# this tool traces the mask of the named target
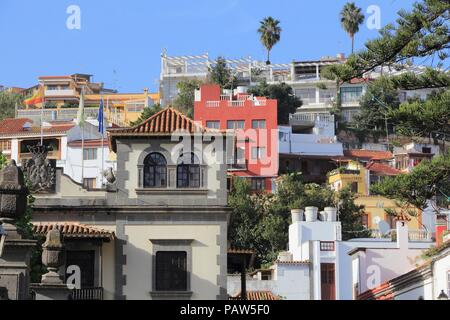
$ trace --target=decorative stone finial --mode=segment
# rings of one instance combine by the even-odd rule
[[[49,271],[48,273],[42,276],[42,283],[53,284],[59,284],[63,282],[58,273],[58,269],[64,262],[65,249],[62,239],[62,235],[58,228],[56,228],[51,230],[47,233],[46,240],[42,247],[43,248],[42,259],[42,263],[46,266]]]
[[[15,220],[21,217],[25,213],[27,202],[27,197],[28,191],[24,181],[24,176],[22,170],[17,166],[15,161],[13,159],[9,164],[0,171],[0,218],[4,219],[5,218]]]

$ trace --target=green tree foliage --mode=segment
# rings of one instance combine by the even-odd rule
[[[354,2],[350,3],[346,3],[342,10],[340,14],[340,18],[342,27],[347,33],[350,37],[352,42],[352,55],[354,52],[354,46],[355,34],[359,32],[360,25],[364,22],[364,15],[362,12],[361,8],[357,7]]]
[[[396,24],[390,24],[381,30],[378,38],[365,42],[366,50],[361,51],[349,57],[345,64],[340,65],[336,65],[331,68],[332,79],[338,78],[344,82],[350,81],[351,79],[361,77],[366,73],[375,69],[380,66],[394,66],[411,62],[411,59],[435,56],[442,61],[448,58],[448,53],[450,38],[449,26],[448,23],[450,15],[450,2],[447,0],[423,0],[415,3],[410,11],[402,10],[398,12],[398,18]]]
[[[0,93],[0,120],[2,120],[6,118],[14,118],[15,116],[15,112],[16,104],[18,107],[22,105],[22,96],[18,94],[12,93],[5,91],[1,92]]]
[[[144,110],[136,121],[130,123],[131,126],[136,126],[142,123],[155,114],[159,112],[163,109],[159,103],[158,103],[151,106],[147,108],[144,108]]]
[[[431,137],[433,132],[440,131],[438,132],[450,133],[450,90],[446,90],[432,95],[425,101],[418,99],[401,104],[398,110],[394,110],[390,112],[390,117],[396,125],[397,132],[403,135],[408,136]]]
[[[1,151],[0,152],[0,171],[6,164],[7,166],[7,160],[6,156],[3,155]]]
[[[278,84],[269,84],[264,80],[256,86],[249,89],[248,93],[253,95],[258,96],[266,97],[270,99],[276,99],[278,102],[278,124],[281,125],[289,124],[289,114],[295,113],[298,108],[302,106],[302,103],[300,99],[294,95],[292,87],[284,83]]]
[[[260,35],[260,40],[263,45],[267,51],[267,60],[266,62],[269,66],[270,62],[270,53],[273,47],[280,41],[281,37],[282,28],[280,26],[280,21],[275,19],[272,17],[267,17],[260,21],[260,26],[258,32]]]
[[[366,92],[361,99],[360,104],[360,114],[356,115],[350,126],[364,131],[367,136],[371,132],[377,139],[380,134],[386,135],[386,121],[388,117],[388,113],[392,110],[397,110],[400,104],[398,92],[390,80],[384,76],[369,85]]]
[[[371,237],[371,232],[364,227],[362,223],[362,217],[364,213],[364,206],[359,206],[355,204],[355,194],[351,192],[350,188],[343,188],[337,195],[336,201],[338,202],[339,206],[339,219],[342,224],[342,238],[344,241],[349,240],[355,238],[367,238]]]
[[[450,153],[433,158],[431,161],[427,160],[422,161],[418,166],[414,168],[410,174],[404,174],[393,177],[386,178],[381,182],[371,186],[371,193],[381,195],[399,201],[400,203],[413,205],[416,209],[423,209],[426,205],[427,201],[433,198],[444,194],[450,195]]]
[[[231,71],[226,62],[225,58],[219,56],[209,69],[208,77],[210,82],[219,85],[223,89],[234,89],[237,87],[238,81],[235,75],[233,75]]]
[[[354,195],[348,190],[344,190],[337,194],[329,188],[314,184],[304,184],[301,174],[295,173],[280,177],[276,194],[252,194],[247,180],[243,179],[236,180],[232,191],[229,197],[229,205],[232,209],[229,231],[229,238],[233,247],[254,249],[257,253],[256,265],[266,265],[271,263],[276,259],[279,252],[287,249],[288,237],[288,228],[291,222],[290,210],[312,206],[316,206],[321,209],[331,206],[336,206],[340,200],[340,218],[342,222],[344,239],[366,237],[370,235],[364,228],[361,223],[363,208],[354,204]]]
[[[194,112],[195,90],[199,89],[203,82],[199,80],[193,79],[195,80],[190,80],[182,81],[177,84],[178,94],[174,102],[174,107],[187,116],[191,118],[193,117]]]

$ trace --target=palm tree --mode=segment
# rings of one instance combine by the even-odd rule
[[[280,41],[280,37],[282,30],[279,25],[280,21],[275,19],[271,17],[267,17],[260,21],[260,26],[258,32],[261,36],[260,40],[263,45],[267,50],[267,64],[270,65],[270,52],[275,44]]]
[[[361,8],[356,7],[355,3],[346,3],[342,10],[340,14],[341,24],[344,30],[348,33],[352,40],[352,55],[354,52],[354,47],[355,35],[359,30],[360,25],[363,23],[365,18]]]

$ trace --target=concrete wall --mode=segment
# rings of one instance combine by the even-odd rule
[[[191,150],[197,155],[199,159],[203,159],[201,166],[201,174],[202,186],[197,189],[177,189],[176,184],[176,168],[179,151],[172,154],[172,149],[181,147],[176,140],[173,142],[168,139],[133,140],[132,146],[127,140],[117,140],[118,153],[117,164],[117,186],[118,192],[117,199],[122,203],[148,205],[183,205],[187,206],[210,205],[227,206],[226,172],[225,163],[219,152],[214,153],[206,149],[209,144],[203,144],[204,150]],[[148,189],[144,190],[140,187],[143,178],[142,174],[144,157],[151,152],[159,152],[164,156],[167,162],[167,178],[168,184],[167,188]]]
[[[209,300],[214,299],[220,294],[220,289],[217,283],[217,278],[221,271],[219,265],[217,265],[217,257],[220,253],[220,247],[217,243],[217,236],[219,236],[221,231],[219,226],[215,225],[191,225],[188,227],[181,225],[169,225],[125,226],[125,234],[128,239],[127,243],[124,247],[124,253],[127,258],[127,263],[124,267],[124,272],[127,282],[123,289],[123,294],[127,296],[127,299],[140,300],[151,299],[152,283],[152,250],[153,252],[151,239],[178,239],[194,239],[192,243],[192,268],[190,276],[191,283],[192,299],[196,300],[199,299]]]

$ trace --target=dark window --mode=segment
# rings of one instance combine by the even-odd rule
[[[94,189],[96,185],[96,178],[84,178],[83,181],[83,186],[84,188],[89,190],[90,189]]]
[[[258,160],[265,159],[266,155],[266,148],[264,147],[252,147],[251,152],[252,153],[251,155],[253,160]]]
[[[254,191],[260,191],[265,190],[265,178],[251,178],[251,189]]]
[[[86,160],[96,160],[97,158],[97,149],[95,148],[86,148],[88,149],[84,149],[83,156],[85,161]]]
[[[363,214],[361,217],[362,220],[361,221],[362,225],[368,229],[369,227],[369,215],[367,214]]]
[[[167,186],[167,164],[166,160],[162,154],[158,153],[151,153],[145,158],[144,163],[144,188],[162,188]]]
[[[255,129],[265,129],[266,127],[266,121],[264,120],[252,120],[252,128]]]
[[[156,291],[187,291],[187,253],[185,252],[177,252],[161,251],[156,253],[156,263],[155,286]]]
[[[427,154],[431,154],[431,148],[429,147],[423,147],[422,149],[422,153]]]
[[[177,172],[177,188],[200,188],[200,166],[198,158],[192,153],[184,154],[180,157],[178,161]]]
[[[91,288],[95,287],[94,279],[95,267],[95,251],[67,251],[66,256],[66,268],[74,265],[79,267],[81,272],[81,288]],[[71,275],[66,274],[66,278]]]
[[[356,193],[358,193],[358,183],[356,182],[352,182],[351,185],[351,192]]]
[[[220,121],[206,121],[206,126],[207,128],[216,129],[220,129]]]
[[[335,292],[335,265],[333,264],[325,263],[321,263],[321,290],[322,300],[335,300],[336,295]]]
[[[244,129],[245,125],[245,121],[243,120],[230,120],[228,121],[227,122],[227,129]]]

